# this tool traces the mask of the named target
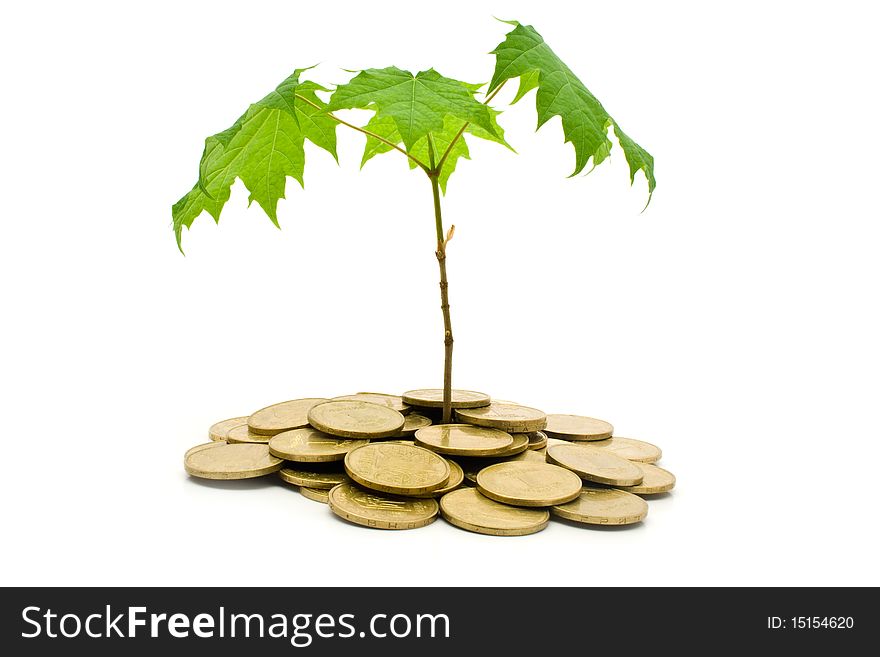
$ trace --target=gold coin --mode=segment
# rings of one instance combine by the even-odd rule
[[[255,412],[248,418],[248,425],[253,433],[271,436],[284,431],[305,427],[309,424],[307,413],[314,405],[328,401],[323,398],[305,398],[282,402],[266,407]]]
[[[549,512],[545,509],[526,509],[500,503],[486,497],[474,488],[467,488],[448,493],[441,498],[440,503],[441,514],[449,522],[458,527],[478,533],[501,536],[514,536],[535,533],[545,528],[549,520]]]
[[[253,478],[273,473],[281,469],[282,461],[270,454],[267,444],[224,444],[220,443],[210,449],[206,448],[188,453],[185,459],[185,469],[190,475],[201,478],[227,480]]]
[[[569,470],[555,465],[525,461],[508,461],[489,466],[480,471],[477,477],[477,488],[486,496],[497,501],[518,506],[549,506],[570,501],[580,494],[582,483],[579,477]]]
[[[528,449],[519,454],[508,459],[508,460],[513,461],[545,462],[546,462],[546,456],[544,450]]]
[[[401,396],[382,393],[361,392],[351,395],[341,396],[332,398],[331,401],[344,400],[361,400],[386,406],[401,413],[401,414],[406,415],[410,413],[412,409],[408,404],[404,403]]]
[[[289,467],[282,468],[279,472],[281,479],[288,483],[298,486],[319,489],[328,490],[334,486],[350,480],[346,474],[334,463],[332,469],[315,464],[307,469],[303,466]]]
[[[556,414],[548,414],[547,419],[547,424],[544,430],[547,436],[559,439],[582,441],[590,441],[606,439],[612,436],[613,427],[610,423],[597,419],[578,415]]]
[[[644,519],[648,511],[648,506],[645,500],[631,493],[611,488],[607,489],[603,488],[584,487],[580,495],[574,500],[569,503],[553,506],[550,510],[554,515],[580,523],[603,525],[622,525],[635,523]]]
[[[308,499],[326,504],[329,504],[329,491],[325,489],[319,489],[301,486],[299,490],[302,495]]]
[[[386,406],[360,400],[340,400],[321,403],[311,408],[308,413],[309,424],[325,433],[346,438],[379,438],[396,436],[404,426],[405,420],[402,414]]]
[[[243,424],[247,424],[248,416],[232,418],[215,423],[209,429],[209,437],[212,441],[225,442],[228,431],[235,427]]]
[[[662,453],[661,449],[655,445],[643,441],[626,438],[617,437],[613,437],[609,439],[595,442],[590,445],[607,450],[616,455],[634,462],[653,463],[660,460]]]
[[[443,389],[418,389],[405,392],[402,396],[404,402],[414,406],[432,408],[443,408]],[[484,393],[466,390],[452,389],[451,394],[451,407],[455,409],[464,408],[474,408],[488,406],[491,401],[490,396]]]
[[[464,473],[460,465],[451,460],[447,460],[450,470],[450,475],[447,481],[442,488],[436,490],[429,493],[414,495],[411,497],[431,497],[438,498],[445,494],[458,488],[463,483],[464,477]]]
[[[527,433],[512,433],[513,442],[510,446],[502,452],[494,455],[499,458],[502,458],[515,456],[529,449],[529,438]]]
[[[185,465],[187,460],[191,455],[201,451],[222,445],[225,443],[216,442],[212,441],[212,442],[200,444],[191,448],[186,451],[184,459]]]
[[[432,420],[419,413],[411,413],[405,416],[405,422],[403,427],[398,435],[400,437],[402,436],[409,437],[413,436],[415,432],[432,424]]]
[[[268,443],[271,436],[252,433],[247,424],[242,424],[234,427],[229,430],[226,435],[226,442],[231,444],[242,443],[259,443],[264,444]]]
[[[637,465],[627,460],[601,449],[586,445],[575,444],[551,446],[547,451],[547,462],[556,464],[570,470],[586,480],[616,486],[633,486],[641,483],[644,475]]]
[[[458,424],[442,424],[430,426],[419,430],[415,433],[415,443],[442,454],[462,456],[485,456],[496,455],[506,451],[514,444],[514,438],[508,433],[495,429]]]
[[[625,488],[625,491],[639,495],[651,495],[668,492],[674,488],[676,481],[675,476],[670,472],[653,464],[643,463],[634,463],[642,472],[644,476],[643,481],[637,485]]]
[[[329,494],[329,504],[332,511],[342,518],[351,522],[372,528],[402,530],[422,527],[435,521],[440,506],[435,499],[400,498],[365,490],[347,482],[332,488]]]
[[[524,433],[542,430],[546,424],[546,415],[541,411],[530,407],[507,404],[491,403],[488,407],[469,409],[459,409],[454,412],[458,420],[465,423],[499,429],[513,433]]]
[[[449,463],[443,458],[431,451],[418,446],[412,446],[394,442],[377,442],[358,447],[345,456],[344,463],[347,474],[356,482],[370,489],[398,495],[415,495],[432,492],[443,487],[449,479],[451,473]]]
[[[528,450],[536,450],[547,448],[548,438],[544,432],[539,431],[528,434],[529,439]]]
[[[269,441],[268,445],[272,454],[279,458],[299,462],[325,462],[342,460],[349,451],[369,443],[365,440],[340,439],[312,428],[300,428],[275,435]]]
[[[563,445],[574,444],[570,441],[557,439],[548,437],[547,440],[547,447],[548,449],[553,446],[558,445]],[[595,445],[599,443],[593,443],[590,445]]]

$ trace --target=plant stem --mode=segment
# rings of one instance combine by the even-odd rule
[[[447,424],[452,421],[452,370],[453,340],[448,292],[448,282],[446,266],[446,248],[455,226],[452,226],[448,236],[444,234],[440,198],[439,177],[444,165],[454,146],[468,127],[469,122],[465,122],[439,159],[435,162],[436,152],[433,137],[429,132],[427,136],[430,165],[427,165],[396,144],[370,131],[340,119],[330,112],[326,112],[329,117],[339,123],[375,139],[400,152],[417,165],[426,173],[431,183],[434,206],[437,247],[435,253],[440,271],[441,308],[444,322],[444,373],[442,423]],[[296,94],[296,98],[319,110],[326,111],[318,104],[303,96]],[[504,82],[482,101],[487,105],[500,90]]]
[[[453,339],[448,292],[448,283],[446,265],[446,247],[449,239],[444,234],[443,230],[439,183],[439,166],[435,168],[435,152],[433,140],[429,135],[428,145],[432,173],[428,175],[431,182],[435,216],[435,226],[437,234],[437,247],[435,254],[439,265],[440,276],[441,307],[444,323],[444,374],[442,424],[449,424],[452,420],[452,371]]]
[[[326,112],[328,117],[343,125],[362,133],[379,141],[387,145],[401,153],[421,168],[425,173],[429,173],[429,167],[418,159],[396,144],[375,133],[340,119],[330,112]],[[319,110],[324,110],[321,106],[307,98],[299,94],[295,94],[296,98]]]

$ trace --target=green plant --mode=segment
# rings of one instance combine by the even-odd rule
[[[495,71],[480,103],[475,97],[485,84],[470,84],[442,76],[432,68],[414,75],[395,67],[361,70],[347,83],[336,87],[326,102],[317,93],[332,91],[312,81],[299,79],[307,69],[298,69],[272,92],[249,108],[231,127],[206,139],[196,185],[172,207],[173,225],[179,248],[183,226],[189,228],[196,217],[206,210],[217,222],[235,178],[240,178],[250,192],[249,201],[256,201],[277,227],[276,202],[284,196],[287,175],[303,184],[305,139],[336,156],[336,128],[339,124],[367,135],[361,166],[377,154],[396,151],[407,157],[411,168],[419,168],[431,181],[444,327],[444,390],[443,423],[450,422],[453,337],[449,307],[446,253],[455,226],[444,232],[440,198],[460,158],[470,158],[465,134],[499,143],[509,148],[497,119],[500,111],[488,105],[502,87],[511,78],[519,78],[519,87],[511,104],[518,102],[526,93],[536,88],[538,128],[554,116],[560,116],[565,138],[575,149],[575,166],[572,177],[583,170],[591,158],[594,168],[609,156],[612,145],[607,133],[612,126],[629,166],[631,182],[639,169],[647,176],[649,200],[655,186],[652,156],[629,138],[566,64],[559,59],[533,27],[510,21],[514,28],[492,52],[496,58]],[[332,111],[357,108],[375,112],[365,127],[357,126],[337,118]]]

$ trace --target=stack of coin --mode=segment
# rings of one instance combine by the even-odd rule
[[[251,414],[214,423],[209,430],[210,442],[193,447],[185,453],[184,468],[191,476],[212,479],[245,479],[278,473],[280,481],[295,486],[306,498],[328,504],[333,513],[352,523],[380,529],[411,529],[425,526],[441,516],[456,527],[479,533],[504,536],[530,534],[544,529],[552,517],[584,525],[630,525],[644,520],[649,508],[644,498],[667,493],[675,486],[675,475],[656,465],[662,451],[651,443],[615,436],[611,423],[582,415],[548,414],[525,405],[499,401],[480,391],[452,390],[453,422],[438,424],[444,393],[438,389],[415,389],[399,395],[363,392],[339,397],[296,399],[268,406]]]

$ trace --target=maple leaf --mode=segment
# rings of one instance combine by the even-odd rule
[[[496,126],[488,107],[474,98],[474,92],[479,86],[444,77],[432,69],[414,74],[395,67],[381,69],[368,69],[361,71],[347,83],[337,87],[330,99],[328,110],[347,109],[373,109],[377,119],[390,119],[386,126],[394,125],[400,141],[409,152],[420,139],[443,131],[447,116],[458,119],[462,125],[466,122],[482,128],[488,134],[497,137]]]
[[[459,158],[470,159],[469,149],[463,134],[458,136],[464,127],[464,134],[468,134],[498,143],[515,152],[504,138],[504,132],[496,119],[501,112],[485,105],[493,131],[490,132],[480,125],[467,122],[450,114],[445,115],[442,129],[430,132],[438,158],[445,153],[451,142],[452,146],[437,179],[445,195],[449,178],[454,171]],[[395,144],[403,143],[395,118],[388,115],[381,116],[375,104],[371,104],[364,108],[376,112],[367,124],[365,129]],[[393,150],[391,146],[387,143],[368,135],[360,167],[376,155]],[[428,163],[430,159],[428,136],[426,135],[417,140],[406,152],[422,162]],[[472,94],[485,85],[460,83]],[[418,166],[413,160],[409,160],[410,169],[414,169]]]
[[[336,121],[326,114],[326,104],[314,92],[329,90],[311,81],[300,81],[300,76],[306,69],[298,69],[267,96],[255,103],[229,128],[207,138],[199,168],[198,183],[172,207],[173,228],[180,248],[183,227],[188,227],[205,210],[218,222],[223,205],[229,200],[231,186],[236,178],[240,178],[250,192],[249,202],[256,200],[273,222],[277,225],[277,201],[285,196],[286,176],[291,176],[302,185],[305,161],[304,144],[305,138],[327,151],[336,158]]]
[[[595,97],[568,67],[550,48],[533,27],[522,25],[515,21],[504,21],[516,26],[506,37],[491,53],[496,55],[496,66],[489,88],[489,94],[508,79],[519,77],[520,86],[512,103],[518,102],[529,90],[537,88],[536,101],[539,128],[554,116],[560,115],[566,142],[571,142],[575,150],[576,160],[573,176],[582,171],[592,156],[594,168],[608,156],[612,146],[607,136],[608,127],[613,127],[630,169],[631,184],[637,171],[643,171],[648,183],[649,200],[656,185],[653,157],[624,133]]]

